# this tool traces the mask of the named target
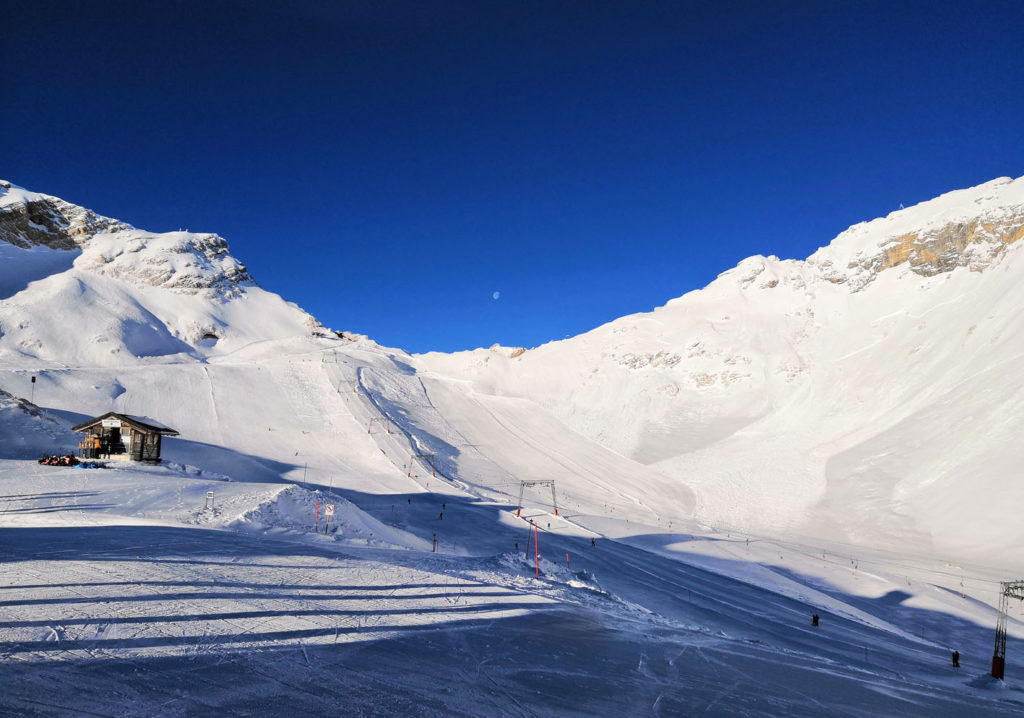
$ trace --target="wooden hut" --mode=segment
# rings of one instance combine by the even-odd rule
[[[177,436],[178,432],[152,419],[113,412],[109,412],[72,427],[73,431],[87,434],[79,446],[86,458],[99,458],[141,461],[156,463],[161,462],[161,436]]]

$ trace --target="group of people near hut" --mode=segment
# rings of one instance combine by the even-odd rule
[[[116,432],[111,434],[105,434],[101,437],[100,435],[92,434],[88,435],[79,442],[79,452],[82,457],[92,459],[118,454],[124,453],[127,448],[121,439],[121,434]]]
[[[56,456],[46,455],[39,459],[38,463],[42,465],[55,466],[77,466],[80,462],[78,458],[72,455],[57,455]]]

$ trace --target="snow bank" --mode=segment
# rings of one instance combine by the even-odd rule
[[[366,547],[396,549],[430,550],[430,543],[404,531],[385,525],[343,498],[328,492],[306,489],[295,485],[274,487],[265,492],[235,496],[224,500],[215,513],[216,517],[229,517],[219,522],[235,530],[254,531],[272,535],[311,536],[314,520],[321,534],[316,534],[350,547]],[[328,505],[333,506],[334,513],[329,520],[326,514]],[[253,500],[259,502],[252,507]]]
[[[18,398],[0,388],[0,459],[21,459],[38,458],[43,454],[56,454],[68,452],[76,447],[78,436],[69,430],[67,426],[24,399]]]

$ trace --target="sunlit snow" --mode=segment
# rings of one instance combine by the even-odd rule
[[[453,355],[411,355],[324,328],[304,311],[255,285],[214,235],[118,229],[91,237],[76,250],[0,247],[0,646],[5,682],[0,711],[12,714],[261,715],[330,710],[346,715],[1001,715],[1024,712],[1024,623],[1012,605],[1006,682],[988,678],[999,580],[1020,579],[1021,430],[1022,242],[978,254],[974,264],[924,276],[901,264],[884,269],[867,262],[897,236],[1024,209],[1024,180],[998,180],[852,228],[806,262],[758,256],[652,313],[625,317],[581,336],[525,351],[496,347]],[[69,426],[109,411],[148,416],[181,432],[165,441],[161,466],[111,462],[105,470],[41,466],[36,458],[76,446]],[[517,513],[521,481],[555,480],[557,515],[547,487],[528,487]],[[14,187],[0,201],[2,212],[30,194]]]

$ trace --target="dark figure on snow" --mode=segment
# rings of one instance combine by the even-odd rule
[[[443,520],[443,512],[442,512],[440,513],[439,514],[439,520]]]
[[[593,537],[591,540],[591,545],[592,547],[596,547],[596,541]]]
[[[960,655],[958,651],[954,650],[952,653],[952,663],[953,667],[960,667],[959,661]]]
[[[819,626],[819,622],[820,618],[818,614],[816,614],[816,613],[812,615],[812,626],[817,627]]]

